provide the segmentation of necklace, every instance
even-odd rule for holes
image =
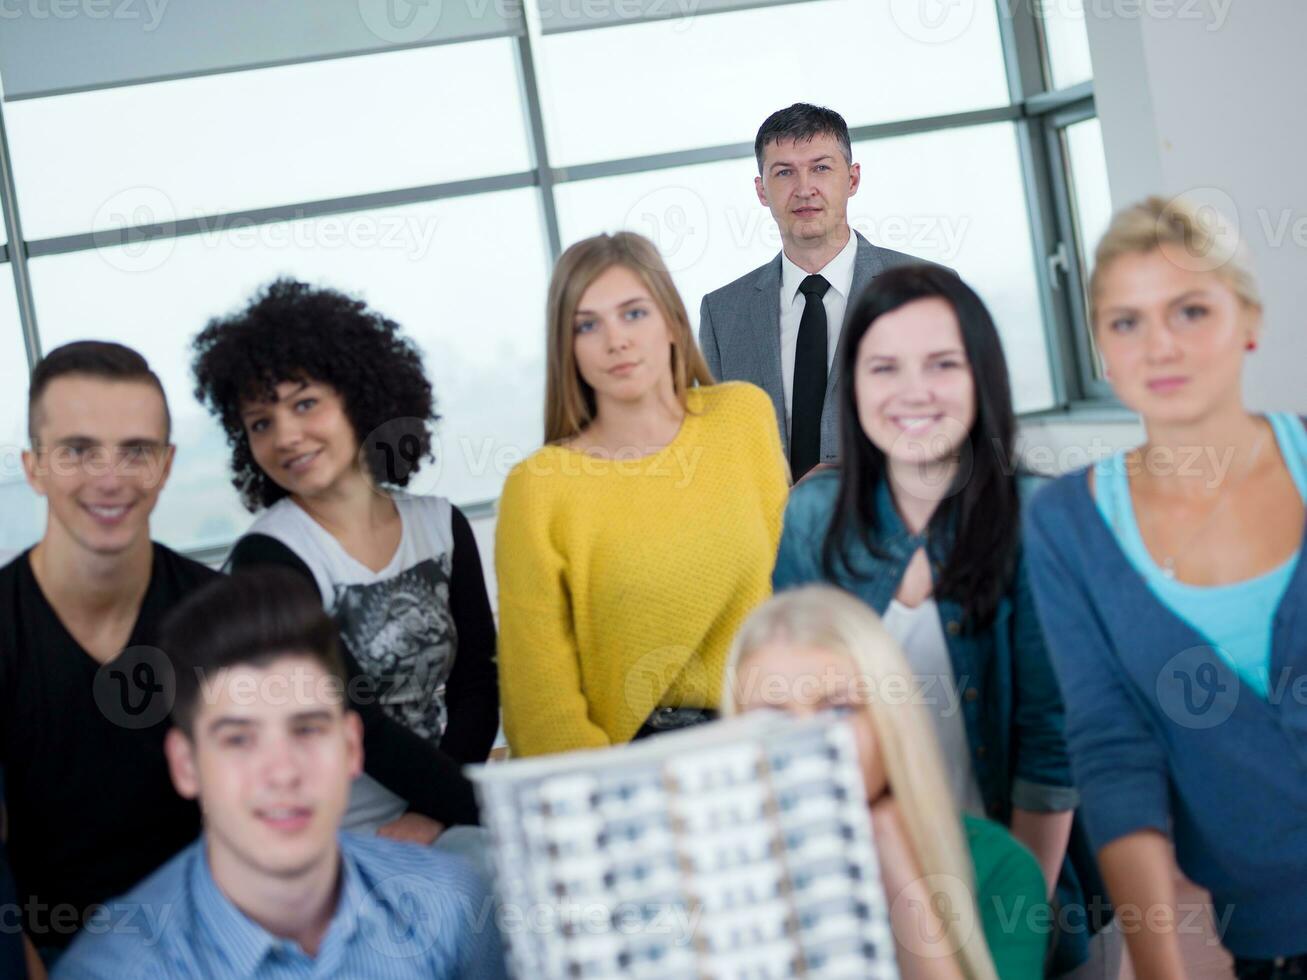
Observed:
[[[1242,484],[1252,472],[1266,438],[1264,430],[1256,441],[1245,465],[1237,478],[1227,483],[1219,489],[1217,502],[1211,507],[1207,514],[1181,543],[1168,554],[1163,555],[1161,566],[1162,573],[1169,580],[1176,580],[1176,563],[1204,533],[1230,497],[1230,492]]]

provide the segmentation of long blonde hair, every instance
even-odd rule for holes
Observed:
[[[1180,258],[1186,268],[1213,273],[1225,281],[1244,304],[1260,310],[1262,301],[1252,266],[1250,252],[1229,217],[1184,195],[1168,200],[1155,195],[1117,212],[1097,246],[1089,286],[1091,322],[1095,327],[1104,271],[1114,262],[1126,254],[1146,254],[1164,246]]]
[[[872,698],[863,707],[873,727],[889,784],[925,880],[934,894],[946,895],[950,902],[957,902],[957,892],[943,886],[961,881],[971,902],[971,915],[945,917],[946,946],[957,950],[958,963],[968,980],[997,980],[997,974],[987,946],[976,906],[973,868],[931,717],[912,697],[880,697],[877,693],[900,690],[913,674],[899,647],[870,608],[846,593],[827,585],[811,585],[777,594],[754,611],[739,630],[727,659],[721,700],[724,715],[739,713],[737,678],[742,661],[761,648],[776,642],[814,647],[850,658]]]
[[[565,251],[555,266],[548,291],[547,308],[548,349],[545,406],[545,443],[553,443],[573,438],[593,420],[597,412],[593,390],[580,375],[574,355],[574,315],[584,293],[601,274],[617,264],[629,269],[642,279],[672,332],[671,365],[674,389],[683,411],[686,407],[686,391],[692,384],[707,385],[714,381],[693,337],[686,308],[656,247],[647,238],[631,232],[602,234],[576,242]]]

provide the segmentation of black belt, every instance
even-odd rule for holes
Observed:
[[[638,740],[658,734],[709,722],[715,720],[718,715],[717,711],[708,708],[686,707],[657,707],[650,714],[644,723],[634,736],[632,740]]]

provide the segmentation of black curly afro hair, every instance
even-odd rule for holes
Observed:
[[[381,453],[361,454],[376,483],[405,487],[422,459],[433,459],[431,427],[438,418],[418,348],[400,333],[398,324],[341,292],[281,277],[258,292],[244,309],[230,316],[211,319],[193,341],[195,396],[222,424],[232,451],[233,483],[249,511],[257,512],[287,495],[254,461],[240,412],[249,401],[274,400],[276,385],[286,381],[326,382],[340,394],[357,439],[363,440],[384,425],[385,442],[405,446],[404,458],[414,464],[397,474]]]

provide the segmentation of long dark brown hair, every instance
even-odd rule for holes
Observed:
[[[840,483],[833,514],[823,545],[824,571],[834,579],[837,567],[855,577],[857,564],[851,560],[850,545],[855,541],[880,558],[876,501],[879,485],[888,478],[886,455],[863,432],[856,405],[855,369],[860,342],[881,316],[920,299],[941,298],[954,310],[974,381],[975,419],[959,454],[961,460],[952,486],[931,517],[926,533],[948,535],[953,543],[934,584],[935,595],[960,604],[970,629],[989,622],[1013,575],[1018,548],[1019,510],[1013,452],[1016,425],[1008,372],[997,329],[981,298],[955,274],[941,267],[923,264],[899,267],[877,276],[852,305],[846,316],[840,375]]]

